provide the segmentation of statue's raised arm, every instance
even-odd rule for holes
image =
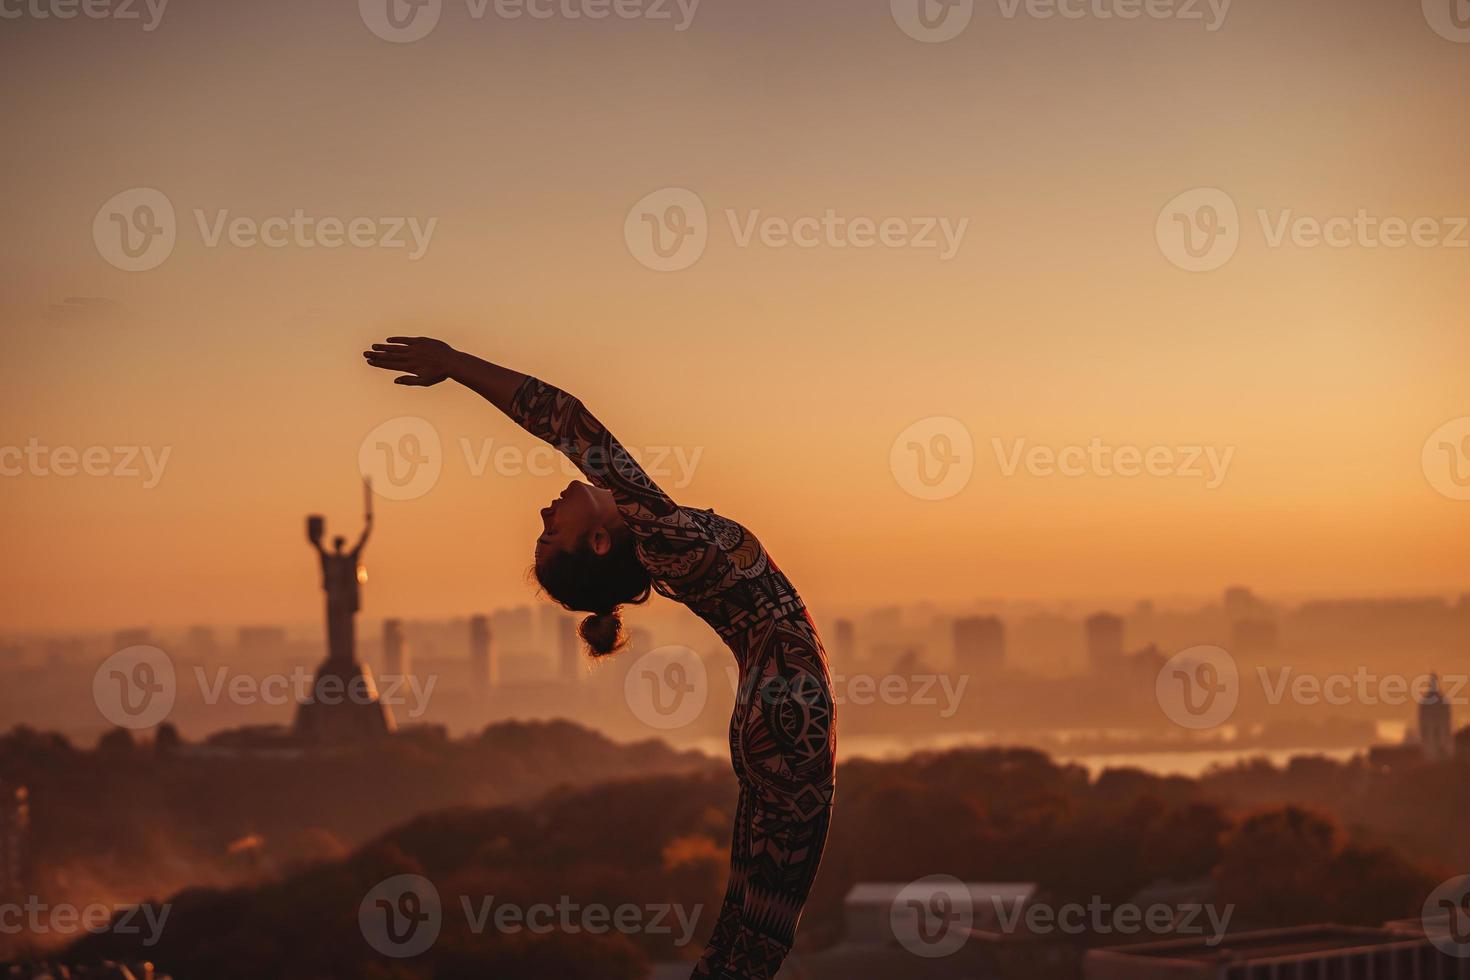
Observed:
[[[373,497],[370,479],[364,479],[364,505],[365,511],[363,532],[351,551],[354,556],[360,554],[367,542],[373,527],[374,520],[373,507]]]

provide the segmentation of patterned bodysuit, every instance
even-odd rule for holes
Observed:
[[[823,852],[834,795],[835,738],[833,700],[825,651],[801,598],[755,537],[740,525],[711,512],[680,508],[659,488],[608,431],[573,396],[531,377],[517,391],[511,414],[525,429],[564,452],[593,483],[611,492],[623,519],[636,537],[637,552],[659,592],[686,605],[717,632],[737,658],[741,680],[730,728],[731,758],[740,786],[727,891],[712,935],[693,977],[757,980],[773,977],[788,953]]]

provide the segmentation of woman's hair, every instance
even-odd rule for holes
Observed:
[[[581,622],[579,633],[592,655],[601,657],[614,653],[627,643],[618,609],[624,604],[642,604],[648,600],[652,586],[650,577],[637,556],[635,538],[629,530],[622,529],[613,535],[611,548],[601,556],[585,543],[575,550],[555,552],[536,565],[534,572],[541,587],[549,596],[568,610],[592,613]]]

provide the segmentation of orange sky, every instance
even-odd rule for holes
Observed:
[[[1465,591],[1470,505],[1436,492],[1420,463],[1425,440],[1446,421],[1470,415],[1467,248],[1271,247],[1258,215],[1446,218],[1470,214],[1465,112],[1470,46],[1437,36],[1416,3],[1236,3],[1217,32],[1187,21],[1007,18],[1000,3],[979,4],[969,31],[945,44],[921,44],[900,31],[886,3],[706,0],[685,32],[657,21],[476,20],[460,0],[423,41],[392,45],[372,35],[352,4],[169,5],[155,30],[121,22],[24,18],[0,24],[4,110],[0,316],[5,338],[0,447],[137,446],[170,453],[161,479],[25,473],[0,478],[5,528],[0,614],[8,628],[310,620],[320,604],[302,517],[317,510],[356,532],[358,447],[372,428],[403,414],[427,418],[445,444],[439,483],[418,500],[380,502],[368,604],[371,613],[458,614],[523,600],[538,507],[561,486],[559,478],[471,474],[461,440],[531,443],[466,392],[401,390],[361,365],[357,351],[388,332],[430,333],[579,393],[629,445],[703,452],[684,498],[754,527],[811,601],[831,607],[885,600],[1206,594],[1238,580],[1277,593]],[[1191,478],[1004,475],[991,440],[1062,448],[1098,439],[1109,445],[1234,447],[1230,469],[1215,490]],[[409,217],[437,223],[421,259],[402,249],[209,246],[194,214],[265,219],[299,210],[314,218]],[[823,216],[968,220],[960,250],[742,247],[727,218]],[[623,238],[630,207],[667,186],[693,189],[709,212],[709,247],[691,268],[662,274],[641,266]],[[1222,269],[1192,274],[1170,264],[1154,235],[1162,207],[1197,187],[1223,188],[1240,210],[1239,251]],[[889,469],[892,442],[910,423],[937,415],[962,420],[976,445],[971,483],[946,501],[916,500]],[[161,266],[137,273],[113,267],[94,244],[93,219],[109,197],[138,186],[161,190],[177,212],[177,244]]]

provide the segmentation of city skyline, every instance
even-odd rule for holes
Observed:
[[[12,559],[0,572],[0,619],[55,628],[171,619],[307,621],[309,574],[293,547],[304,507],[351,517],[363,440],[395,418],[424,418],[441,439],[442,475],[422,498],[383,501],[369,610],[432,616],[522,601],[539,510],[567,478],[498,473],[493,453],[534,445],[462,392],[384,390],[355,354],[389,332],[434,334],[576,392],[631,448],[683,450],[666,468],[675,499],[736,514],[777,551],[815,609],[866,601],[1215,591],[1225,581],[1251,581],[1264,593],[1464,592],[1470,504],[1436,490],[1422,455],[1441,426],[1470,416],[1459,366],[1470,356],[1462,250],[1315,246],[1294,231],[1273,245],[1281,221],[1470,215],[1465,148],[1442,120],[1457,118],[1466,60],[1416,9],[1365,2],[1234,8],[1224,26],[978,15],[972,31],[946,45],[919,44],[897,27],[886,4],[704,4],[688,30],[647,22],[463,21],[463,9],[418,44],[386,44],[355,10],[264,2],[248,25],[177,4],[156,32],[85,20],[8,20],[0,78],[31,93],[14,111],[28,139],[7,144],[7,376],[4,449],[106,449],[110,476],[38,476],[52,459],[0,480]],[[780,247],[749,223],[825,217],[970,220],[960,250]],[[310,218],[437,219],[428,249],[236,245],[218,227],[238,219],[253,227],[300,211]],[[624,232],[644,197],[673,187],[692,191],[709,214],[709,247],[691,268],[661,273],[642,265]],[[1180,269],[1155,237],[1173,199],[1193,187],[1224,190],[1244,231],[1230,263],[1206,273]],[[892,472],[894,442],[917,422],[957,419],[973,441],[973,476],[953,497],[920,500]],[[157,268],[126,272],[99,250],[93,223],[139,213],[108,202],[136,188],[157,190],[176,214],[177,244]],[[1040,475],[1027,453],[1087,448],[1095,438],[1109,448],[1214,450],[1199,476]],[[77,97],[77,57],[131,93],[117,104]],[[208,98],[179,83],[205,49],[219,83]],[[761,84],[751,85],[736,41],[769,51]],[[564,67],[529,99],[520,86],[554,56]],[[266,42],[293,71],[261,76],[257,53]],[[643,388],[650,355],[680,364]],[[1363,35],[1375,38],[1375,72],[1360,72]],[[112,166],[92,167],[92,141],[106,146]]]

